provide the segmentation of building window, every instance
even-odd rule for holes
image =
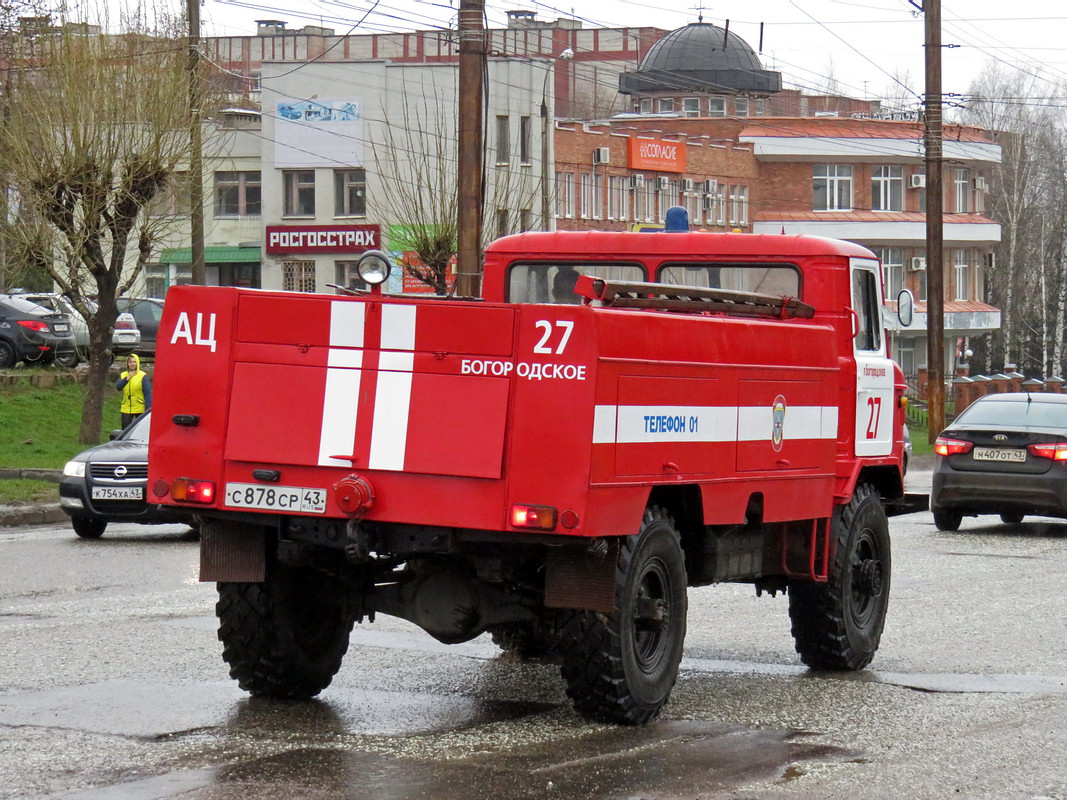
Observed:
[[[520,136],[519,140],[520,150],[520,162],[523,164],[530,164],[532,160],[531,140],[532,134],[532,120],[530,116],[520,116]]]
[[[710,181],[710,189],[705,196],[704,202],[706,214],[706,221],[708,225],[721,226],[725,225],[725,202],[724,187],[716,181]]]
[[[496,211],[496,237],[501,238],[508,235],[509,231],[508,227],[509,217],[508,211],[505,207]]]
[[[644,200],[644,208],[645,212],[644,221],[649,222],[654,222],[658,221],[656,215],[658,209],[656,201],[656,190],[654,180],[647,179],[643,188]]]
[[[530,209],[520,209],[519,214],[520,231],[528,231],[532,229],[532,213]]]
[[[608,220],[621,220],[625,218],[624,211],[626,199],[626,189],[625,182],[629,179],[622,176],[608,176]]]
[[[509,116],[505,115],[498,115],[496,118],[496,151],[497,155],[496,162],[499,165],[506,165],[510,160]]]
[[[339,217],[358,216],[366,216],[366,192],[365,169],[338,170],[334,170],[335,184],[335,216]]]
[[[687,98],[683,98],[682,103],[683,116],[688,117],[698,117],[700,113],[700,99],[695,97],[689,97]]]
[[[574,182],[574,173],[570,172],[556,172],[556,217],[562,217],[573,218],[575,213]]]
[[[674,110],[674,98],[659,98],[657,101],[657,113],[672,113]]]
[[[308,216],[313,217],[315,213],[315,173],[312,169],[305,171],[283,171],[283,188],[284,192],[283,215],[288,216]]]
[[[871,207],[873,211],[903,211],[903,168],[899,166],[879,166],[872,168],[871,179]]]
[[[887,300],[894,301],[899,293],[903,288],[904,269],[902,248],[891,247],[889,248],[881,248],[877,251],[882,264],[884,289]]]
[[[956,169],[954,172],[954,211],[957,213],[970,213],[970,172],[966,169]]]
[[[954,299],[958,301],[965,301],[970,299],[970,267],[967,261],[967,251],[962,249],[955,249],[954,254],[955,292]]]
[[[764,99],[757,99],[755,102],[755,116],[765,116],[765,111],[766,103]]]
[[[699,224],[701,219],[701,196],[699,191],[695,190],[687,193],[685,202],[689,218],[692,224]]]
[[[852,207],[852,167],[847,165],[814,165],[813,170],[813,210],[818,211],[850,211]]]
[[[646,197],[644,184],[636,184],[634,192],[634,221],[645,221],[647,216],[646,211]]]
[[[581,173],[579,176],[580,192],[580,196],[578,213],[580,217],[587,218],[592,218],[593,202],[593,177],[592,173]]]
[[[603,175],[598,173],[593,176],[593,203],[591,211],[591,218],[595,220],[601,219],[603,206],[603,201],[604,179]]]
[[[726,115],[726,98],[716,97],[709,99],[709,116],[716,117],[721,117]]]
[[[748,187],[744,185],[730,185],[730,192],[729,200],[730,210],[730,225],[744,226],[748,224]]]
[[[339,261],[335,263],[336,281],[338,285],[355,290],[366,290],[370,287],[358,276],[357,265],[357,261]],[[342,294],[341,290],[335,289],[335,293]]]
[[[259,217],[261,212],[261,171],[231,171],[229,172],[216,172],[214,178],[215,217]]]
[[[658,190],[657,221],[664,221],[668,209],[677,202],[678,190],[676,181],[666,181],[666,187]]]
[[[745,117],[749,116],[749,102],[748,98],[738,97],[734,100],[735,106],[735,112],[737,117]]]
[[[283,261],[283,290],[287,291],[310,292],[316,292],[315,261]]]
[[[639,102],[638,111],[642,114],[651,114],[653,106],[652,105],[652,98],[642,98]]]

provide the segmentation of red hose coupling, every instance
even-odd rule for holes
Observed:
[[[374,503],[374,489],[368,480],[361,476],[353,474],[342,479],[333,486],[335,501],[338,507],[351,518],[361,516],[371,509]]]

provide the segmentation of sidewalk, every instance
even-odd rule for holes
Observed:
[[[0,505],[0,528],[60,522],[68,518],[61,509],[57,498],[56,502],[43,502],[14,505]],[[26,479],[52,481],[57,484],[56,496],[58,499],[58,483],[62,474],[62,470],[32,469],[6,469],[0,469],[0,479]]]

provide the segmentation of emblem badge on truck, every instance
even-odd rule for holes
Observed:
[[[773,449],[777,452],[781,450],[783,442],[784,426],[784,421],[786,409],[786,402],[784,396],[778,395],[775,399],[772,408],[772,435],[771,439]]]

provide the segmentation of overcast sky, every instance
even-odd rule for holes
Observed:
[[[924,92],[923,17],[909,0],[735,0],[731,2],[688,0],[573,0],[551,3],[486,1],[489,26],[504,27],[507,9],[533,10],[541,21],[573,16],[586,27],[653,26],[671,30],[699,20],[722,26],[729,19],[730,30],[745,39],[754,49],[760,50],[760,23],[764,23],[761,55],[765,68],[781,71],[787,86],[823,91],[832,78],[843,93],[859,97],[888,97],[897,76],[907,75],[912,94]],[[942,0],[944,93],[965,94],[972,78],[992,61],[1033,72],[1067,86],[1067,3],[1062,0]],[[338,0],[202,0],[203,35],[254,35],[256,19],[280,19],[293,28],[319,23],[340,33],[390,32],[454,26],[459,0]]]

